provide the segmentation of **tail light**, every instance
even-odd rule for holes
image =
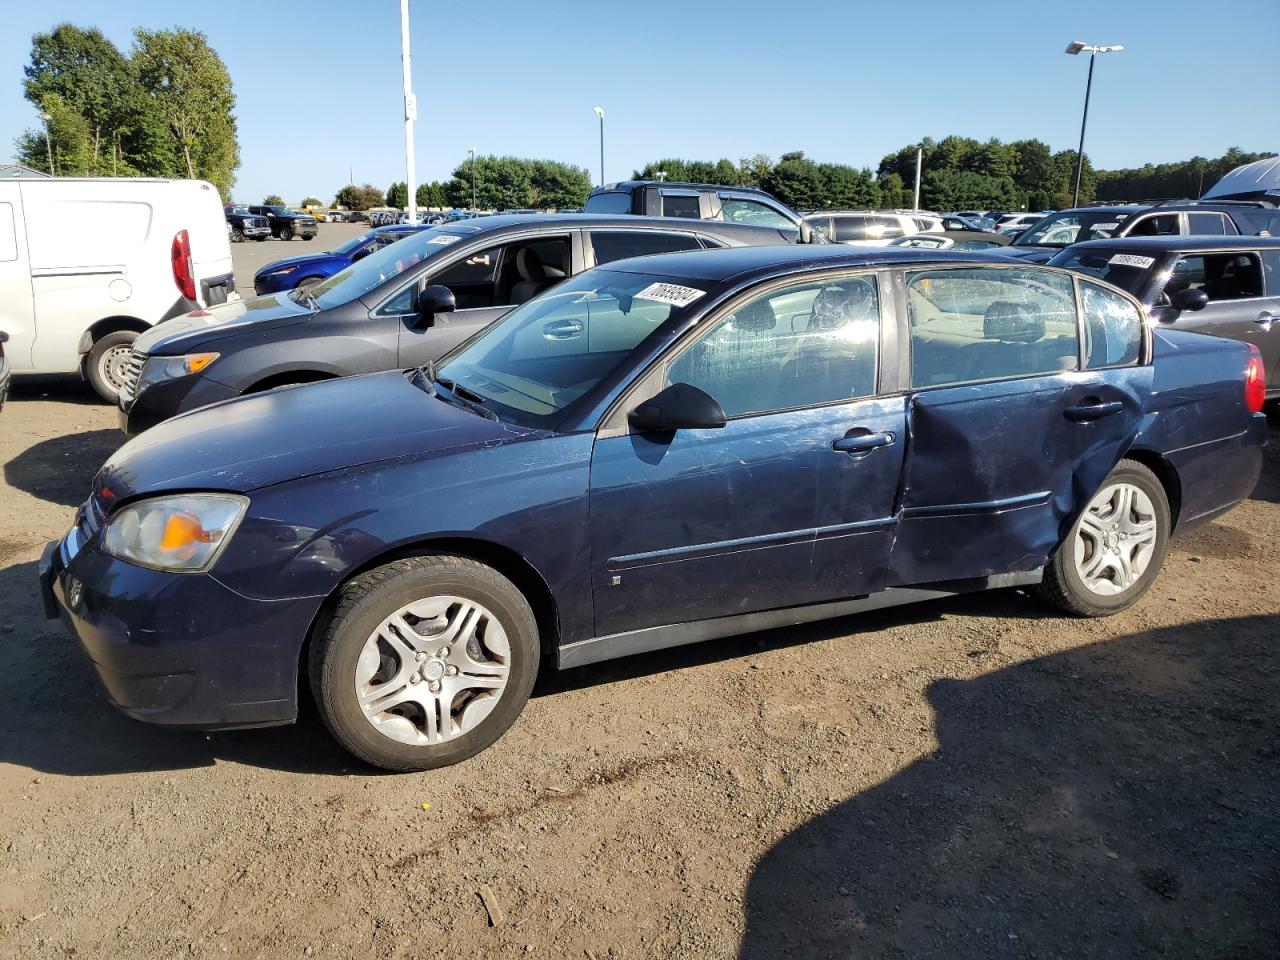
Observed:
[[[1252,414],[1261,412],[1265,403],[1266,383],[1264,364],[1257,346],[1252,344],[1248,344],[1249,358],[1246,370],[1244,389],[1244,397],[1247,410]]]
[[[182,229],[175,234],[171,247],[171,264],[174,281],[180,293],[188,300],[196,301],[196,294],[194,272],[192,261],[189,235],[187,229]]]

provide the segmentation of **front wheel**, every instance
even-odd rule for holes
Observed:
[[[288,227],[281,227],[278,233],[279,240],[287,241],[291,240],[293,236],[292,230]]]
[[[314,239],[314,235],[303,235],[302,238],[305,241],[310,241]]]
[[[394,771],[422,770],[449,765],[471,757],[496,741],[513,723],[526,704],[536,679],[539,657],[538,633],[532,610],[522,593],[497,571],[475,561],[449,554],[400,559],[362,574],[344,587],[332,618],[315,639],[309,665],[311,687],[321,715],[331,733],[348,751],[371,765]]]
[[[1120,612],[1133,604],[1150,588],[1163,564],[1172,525],[1170,506],[1163,486],[1151,470],[1137,462],[1125,460],[1111,472],[1085,508],[1047,566],[1040,590],[1045,599],[1068,612],[1082,616],[1102,616]]]
[[[231,237],[232,241],[237,243],[244,242],[245,236],[241,228],[237,227],[233,227]]]
[[[89,383],[102,399],[113,404],[117,402],[120,390],[125,383],[125,373],[132,351],[132,345],[138,334],[134,331],[118,331],[107,334],[95,341],[84,361],[84,374]]]

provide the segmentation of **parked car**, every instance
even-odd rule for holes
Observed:
[[[227,227],[217,190],[208,182],[187,180],[37,177],[0,179],[0,328],[9,333],[8,356],[14,374],[80,372],[102,398],[114,402],[138,333],[167,318],[223,302],[235,295]]]
[[[1009,249],[1010,253],[1032,262],[1047,262],[1059,251],[1075,243],[1089,240],[1133,236],[1226,235],[1280,235],[1280,212],[1269,201],[1169,201],[1155,204],[1103,205],[1064,210],[1044,218],[1018,236]]]
[[[0,410],[3,409],[10,388],[11,374],[10,364],[5,354],[5,345],[9,339],[8,334],[0,329]]]
[[[609,184],[594,190],[588,195],[583,211],[596,214],[625,214],[713,220],[794,231],[804,243],[812,241],[806,231],[802,234],[803,223],[800,216],[765,191],[752,188],[709,184],[635,180]]]
[[[272,205],[249,206],[250,212],[263,216],[269,221],[272,235],[279,239],[287,241],[298,235],[308,242],[317,235],[318,229],[316,219],[311,215],[282,206]]]
[[[312,286],[374,252],[403,238],[425,230],[426,226],[395,225],[377,228],[357,236],[328,252],[303,255],[277,260],[260,268],[254,276],[254,291],[259,295]]]
[[[958,231],[924,232],[897,238],[888,242],[887,246],[944,250],[960,252],[989,251],[1009,245],[1011,238],[995,233],[984,231],[962,230]]]
[[[348,211],[344,214],[346,222],[369,222],[369,215],[362,211]]]
[[[984,211],[968,210],[962,210],[946,215],[959,218],[976,224],[978,229],[986,231],[993,231],[995,226],[995,220],[990,217],[988,213]]]
[[[934,218],[936,222],[920,221],[919,215],[910,211],[882,211],[878,210],[838,211],[816,211],[804,217],[804,222],[815,231],[835,243],[857,246],[881,246],[896,238],[924,232],[926,227],[936,230],[942,229],[941,221]]]
[[[68,536],[47,546],[39,566],[46,609],[77,635],[116,706],[141,720],[198,727],[255,726],[293,721],[304,681],[335,739],[363,761],[392,770],[418,770],[458,762],[492,744],[520,715],[542,665],[565,668],[688,643],[981,589],[1024,586],[1071,614],[1098,617],[1128,608],[1153,585],[1172,534],[1223,512],[1249,495],[1259,475],[1265,432],[1257,350],[1237,342],[1148,326],[1137,301],[1113,286],[1061,270],[980,255],[785,245],[639,258],[588,271],[526,303],[437,364],[243,398],[172,420],[109,458]],[[431,286],[434,311],[447,315],[450,295]]]
[[[1080,243],[1065,249],[1049,263],[1106,281],[1129,292],[1143,304],[1151,318],[1162,327],[1215,335],[1250,343],[1259,350],[1267,373],[1266,394],[1269,400],[1280,396],[1280,238],[1175,236],[1171,237],[1137,237]]]
[[[1008,213],[1001,216],[994,226],[996,232],[1014,237],[1044,218],[1040,213]]]
[[[234,242],[242,242],[248,239],[259,241],[267,240],[272,234],[270,223],[266,217],[251,213],[247,207],[243,206],[225,205],[224,214],[231,230],[230,239]]]
[[[608,216],[546,215],[486,217],[428,229],[368,256],[310,288],[275,294],[182,318],[138,344],[121,402],[120,426],[131,435],[180,412],[239,395],[324,378],[423,364],[438,358],[518,304],[588,267],[639,255],[710,247],[788,243],[791,232],[703,221]],[[449,310],[436,310],[445,294],[455,306]]]

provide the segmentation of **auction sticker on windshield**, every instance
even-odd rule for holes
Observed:
[[[1108,261],[1110,265],[1126,266],[1144,269],[1148,268],[1156,261],[1153,257],[1125,254],[1115,254]]]
[[[669,283],[655,282],[635,294],[635,298],[644,299],[670,304],[677,307],[685,307],[704,295],[705,291],[690,287]]]
[[[461,236],[443,234],[431,238],[427,243],[439,245],[448,245],[459,241]]]

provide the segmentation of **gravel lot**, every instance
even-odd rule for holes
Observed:
[[[464,765],[422,775],[380,775],[347,759],[309,714],[297,727],[207,735],[158,729],[120,717],[100,697],[87,662],[59,624],[42,620],[35,567],[43,542],[63,534],[98,465],[120,444],[113,412],[75,380],[19,381],[0,424],[0,957],[563,957],[1255,958],[1280,956],[1280,547],[1280,417],[1275,417],[1266,471],[1253,500],[1175,544],[1158,584],[1134,610],[1104,621],[1065,620],[1013,590],[908,607],[544,676],[523,718],[497,746]],[[319,240],[236,245],[237,275],[243,282],[263,260],[332,247],[357,227],[323,224]]]

